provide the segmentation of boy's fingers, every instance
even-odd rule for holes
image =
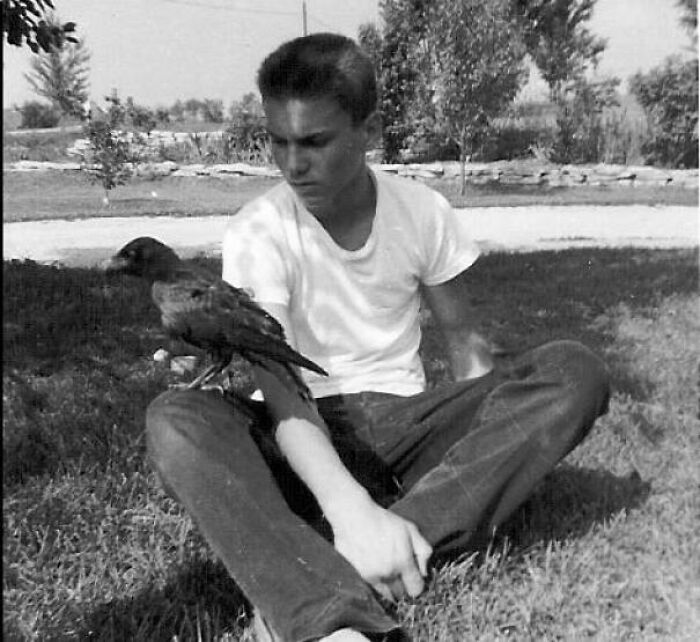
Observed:
[[[372,584],[372,587],[381,597],[390,602],[394,602],[395,600],[392,591],[386,583],[382,582],[376,582]]]
[[[422,577],[426,577],[428,572],[428,562],[432,554],[432,547],[420,533],[416,527],[413,525],[409,530],[415,559],[420,573]]]
[[[411,567],[404,570],[401,575],[401,580],[406,593],[412,597],[416,597],[422,593],[424,586],[424,580],[417,566],[411,564]]]

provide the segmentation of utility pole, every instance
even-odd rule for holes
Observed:
[[[302,0],[302,16],[303,34],[304,36],[308,35],[307,22],[307,11],[306,0]]]

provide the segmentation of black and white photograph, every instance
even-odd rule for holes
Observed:
[[[264,642],[683,641],[700,640],[700,251],[697,0],[88,0],[1,0],[3,29],[3,636],[8,641]]]

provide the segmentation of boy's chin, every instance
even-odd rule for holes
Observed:
[[[307,211],[317,218],[322,219],[327,216],[328,206],[327,199],[319,197],[306,197],[300,196],[300,199]]]

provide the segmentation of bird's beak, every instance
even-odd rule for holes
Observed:
[[[127,266],[128,262],[125,258],[117,256],[113,256],[105,260],[100,264],[100,268],[107,273],[122,272]]]

